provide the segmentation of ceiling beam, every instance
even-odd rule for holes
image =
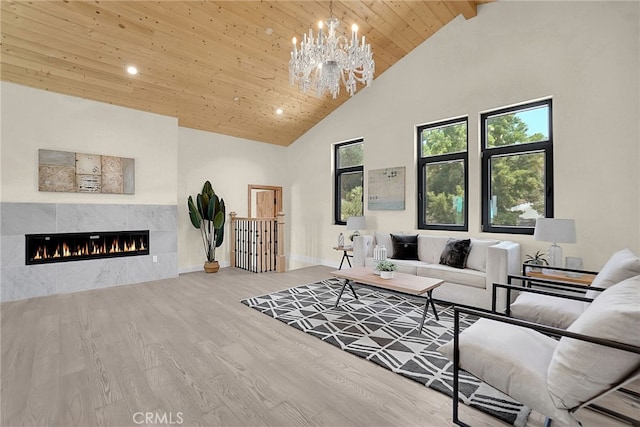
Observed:
[[[456,9],[459,13],[463,15],[465,19],[470,19],[477,16],[477,3],[474,1],[454,1],[449,3],[450,7]]]

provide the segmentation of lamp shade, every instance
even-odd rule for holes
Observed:
[[[539,241],[558,243],[576,243],[575,221],[572,219],[538,218],[536,222],[533,239]]]
[[[362,230],[366,229],[366,220],[364,216],[352,216],[347,218],[346,225],[346,229],[349,230]]]

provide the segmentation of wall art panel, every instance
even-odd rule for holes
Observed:
[[[378,169],[368,171],[368,210],[405,210],[405,167],[391,167],[393,168]]]
[[[39,154],[39,191],[50,192],[75,192],[121,194],[135,194],[135,159],[111,156],[40,149]]]

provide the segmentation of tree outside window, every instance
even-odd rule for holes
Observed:
[[[483,158],[482,171],[483,231],[509,233],[532,234],[537,217],[553,217],[553,163],[551,115],[551,99],[519,106],[498,110],[481,115],[481,131]]]
[[[336,224],[346,224],[346,219],[350,216],[363,216],[363,140],[356,140],[344,143],[336,144],[334,153],[336,166],[335,185],[335,199],[334,203],[335,215],[334,219]]]
[[[418,226],[422,229],[440,229],[466,231],[468,214],[466,194],[467,184],[467,147],[468,143],[467,118],[460,118],[419,126],[417,130],[418,149],[419,153],[418,168],[419,179],[418,184]]]

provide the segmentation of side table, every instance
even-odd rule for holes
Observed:
[[[350,268],[352,267],[352,266],[349,259],[353,257],[353,255],[348,254],[353,252],[353,247],[351,246],[337,246],[332,248],[337,251],[343,251],[343,255],[340,263],[339,270],[341,270],[343,265],[344,260],[346,259]]]
[[[522,266],[523,275],[529,277],[556,281],[568,283],[581,286],[590,286],[598,273],[594,271],[580,270],[573,270],[565,268],[543,267],[532,266],[531,264],[525,263]]]

